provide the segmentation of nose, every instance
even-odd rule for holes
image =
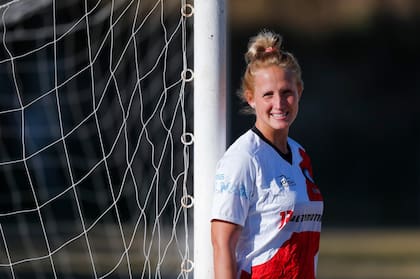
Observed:
[[[274,94],[275,96],[273,99],[274,104],[273,104],[276,109],[280,109],[284,108],[286,101],[286,100],[285,96],[282,96],[282,94]]]

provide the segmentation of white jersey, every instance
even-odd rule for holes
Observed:
[[[288,138],[288,144],[292,155],[290,163],[255,129],[248,131],[232,144],[218,164],[215,183],[212,219],[227,221],[242,226],[242,230],[238,243],[236,253],[238,268],[238,278],[298,278],[311,279],[315,278],[323,204],[321,193],[312,178],[312,169],[310,160],[302,147],[292,139]]]

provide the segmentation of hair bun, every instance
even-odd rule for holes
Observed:
[[[268,30],[263,30],[256,36],[251,38],[248,45],[248,50],[245,55],[245,59],[248,64],[256,60],[263,59],[268,56],[274,55],[280,55],[280,49],[282,41],[282,37],[275,33]]]

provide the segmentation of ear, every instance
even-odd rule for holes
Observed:
[[[250,104],[248,105],[254,109],[255,109],[255,103],[252,92],[250,90],[246,90],[244,93],[246,99],[248,104]]]
[[[303,84],[299,82],[297,85],[298,95],[299,100],[301,99],[303,91]]]

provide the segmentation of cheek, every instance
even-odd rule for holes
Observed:
[[[255,104],[256,108],[257,108],[261,111],[267,110],[271,109],[272,104],[269,102],[267,102],[263,100],[259,100],[255,102]]]
[[[299,101],[299,97],[297,96],[290,96],[288,99],[288,101],[289,105],[294,107],[298,107]]]

